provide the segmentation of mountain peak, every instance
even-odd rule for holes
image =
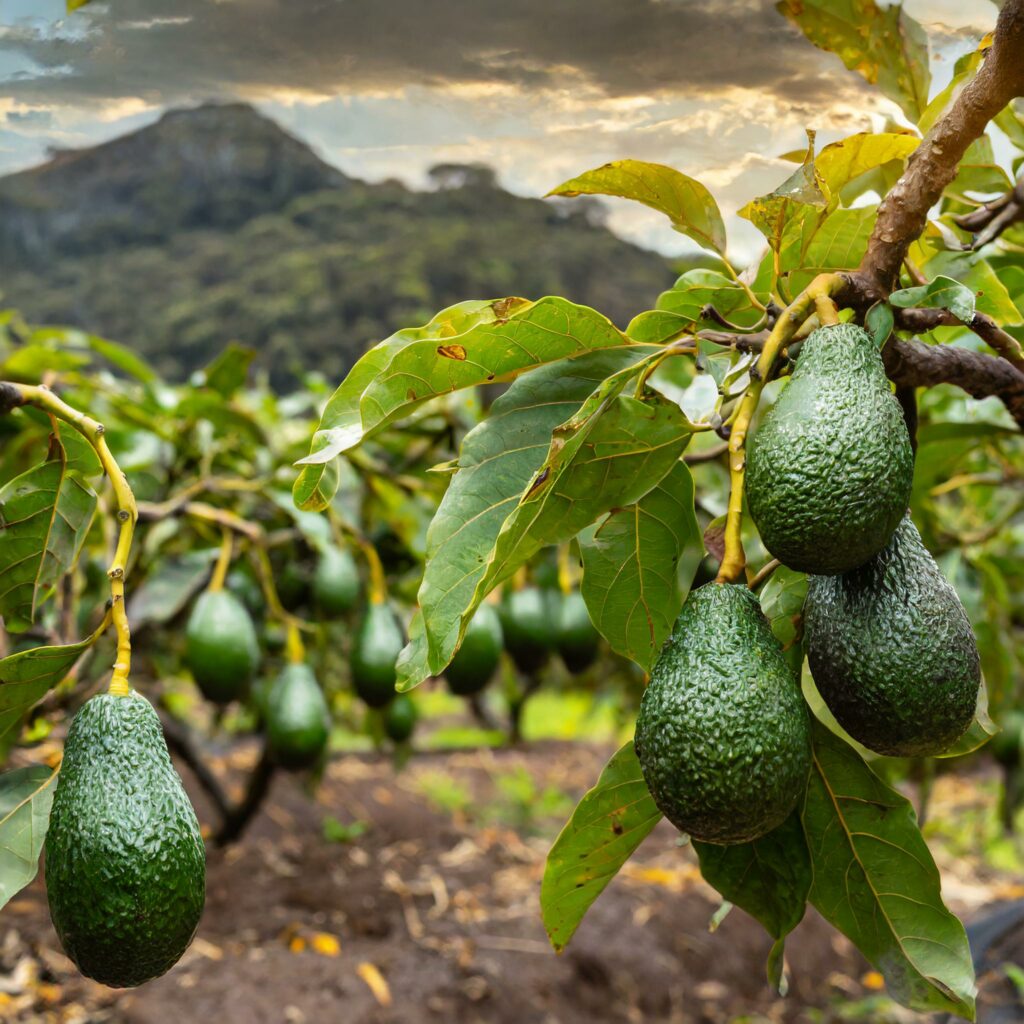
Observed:
[[[102,251],[134,244],[158,242],[185,228],[234,228],[259,215],[279,210],[298,195],[347,185],[351,179],[319,158],[310,148],[246,103],[230,102],[167,111],[154,124],[94,147],[59,152],[40,166],[0,179],[0,258],[37,262],[59,255]]]

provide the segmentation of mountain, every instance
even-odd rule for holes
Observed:
[[[171,111],[149,127],[93,148],[58,153],[41,167],[0,178],[0,265],[4,301],[33,322],[72,324],[132,345],[169,377],[179,378],[208,361],[231,339],[253,346],[276,383],[287,384],[305,369],[316,368],[336,380],[367,347],[401,327],[422,323],[439,309],[467,298],[560,294],[602,310],[621,325],[651,302],[675,277],[668,260],[619,239],[603,225],[600,205],[593,200],[555,203],[516,197],[499,188],[489,168],[449,164],[435,169],[433,191],[416,192],[395,181],[371,184],[347,176],[318,158],[307,146],[245,103]]]

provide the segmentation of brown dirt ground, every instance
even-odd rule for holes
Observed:
[[[545,1024],[660,1021],[675,1024],[828,1024],[845,1020],[898,1021],[921,1019],[872,1004],[878,980],[847,942],[811,913],[787,943],[791,991],[784,1000],[769,991],[762,972],[770,941],[753,921],[735,909],[712,935],[707,925],[719,902],[701,879],[691,850],[679,847],[672,827],[662,824],[594,906],[565,955],[550,952],[539,920],[538,893],[545,853],[566,809],[544,816],[537,811],[546,792],[577,798],[596,777],[609,751],[597,745],[543,743],[523,750],[420,754],[399,774],[385,758],[348,755],[332,761],[314,801],[303,792],[301,780],[280,774],[261,813],[241,843],[209,855],[207,907],[196,941],[173,972],[135,991],[117,993],[83,979],[61,953],[49,920],[40,878],[5,909],[0,927],[0,1020],[15,1022],[298,1024],[341,1021],[351,1024],[431,1022]],[[1024,1013],[1001,969],[982,974],[981,1020],[993,1024],[1024,1021]],[[965,884],[956,873],[949,898],[970,919],[984,913],[982,905],[1017,890]],[[366,823],[366,833],[344,844],[323,838],[323,818]],[[990,964],[1024,963],[1023,927],[991,951]],[[234,782],[255,751],[243,744],[221,766]],[[182,771],[203,821],[210,809],[186,771]],[[516,798],[502,781],[512,775],[525,790]]]

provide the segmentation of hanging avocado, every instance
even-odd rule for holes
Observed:
[[[245,607],[236,597],[226,590],[208,590],[199,596],[194,605],[187,624],[185,661],[204,696],[216,704],[226,704],[245,696],[258,665],[260,656],[258,640],[252,619]]]
[[[463,641],[444,674],[451,692],[460,696],[469,696],[479,692],[487,686],[499,664],[504,644],[502,626],[498,613],[492,604],[484,603],[477,610],[467,626]]]

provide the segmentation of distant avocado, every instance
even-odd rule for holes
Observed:
[[[963,734],[974,718],[980,683],[980,660],[974,634],[960,600],[925,547],[910,517],[903,518],[886,549],[865,565],[840,576],[810,577],[804,615],[809,664],[817,689],[841,726],[854,738],[873,751],[892,756],[929,756],[943,752]]]
[[[288,664],[272,686],[266,700],[266,729],[269,751],[274,762],[285,768],[298,769],[310,767],[318,761],[328,742],[330,729],[330,715],[326,700],[311,668],[305,663]]]
[[[990,740],[989,748],[994,759],[1005,767],[1013,767],[1021,764],[1024,759],[1024,712],[1012,710],[1000,715],[999,732]]]
[[[353,684],[357,695],[370,707],[383,709],[395,696],[396,669],[397,658],[404,646],[404,636],[402,628],[391,606],[386,603],[370,603],[357,633],[351,657],[351,668]]]
[[[68,732],[45,844],[45,877],[52,920],[65,952],[85,975],[110,987],[134,987],[163,974],[178,961],[195,934],[205,901],[205,850],[195,812],[172,765],[157,714],[146,699],[132,691],[127,697],[105,693],[92,697],[76,715]]]
[[[592,622],[584,598],[579,592],[575,591],[563,597],[558,625],[557,647],[560,655],[567,668],[574,674],[582,672],[591,666],[597,659],[600,652],[600,635]]]
[[[275,571],[274,580],[279,599],[286,610],[293,611],[309,603],[311,595],[311,572],[309,566],[299,560],[297,556],[287,560]]]
[[[529,675],[537,672],[545,665],[551,653],[556,648],[560,597],[557,591],[529,586],[506,594],[499,608],[499,614],[504,636],[505,647],[521,672]]]
[[[225,584],[225,589],[240,599],[252,616],[262,616],[265,609],[265,601],[262,589],[258,580],[249,566],[244,564],[233,567],[228,574]]]
[[[315,605],[322,613],[332,616],[342,615],[354,607],[358,599],[360,591],[360,579],[356,564],[350,553],[344,549],[330,544],[322,550],[313,575],[312,590]]]
[[[204,696],[216,704],[226,704],[245,696],[259,663],[259,645],[253,621],[245,607],[236,597],[226,590],[204,592],[195,602],[186,629],[186,647],[185,660]]]
[[[832,576],[862,565],[886,545],[906,511],[912,486],[913,456],[901,409],[891,390],[877,346],[867,332],[852,323],[819,328],[804,341],[792,377],[747,444],[746,493],[750,514],[768,551],[791,569]]]
[[[470,696],[483,690],[490,681],[499,664],[504,645],[504,638],[500,618],[493,604],[483,603],[477,610],[468,624],[462,643],[444,673],[451,693],[461,696]]]
[[[787,818],[804,793],[811,761],[809,713],[796,680],[754,594],[742,585],[709,583],[690,594],[655,665],[642,700],[635,733],[635,746],[645,780],[661,812],[681,831],[703,842],[730,844],[748,842],[770,832]]]
[[[398,693],[384,710],[383,717],[384,730],[387,736],[395,743],[403,743],[409,740],[414,732],[418,716],[416,705],[408,693]]]

